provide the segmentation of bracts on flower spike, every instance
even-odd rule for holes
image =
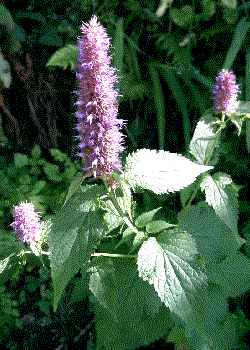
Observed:
[[[94,176],[99,178],[103,176],[108,179],[114,170],[121,171],[121,162],[118,155],[124,150],[123,144],[124,136],[120,131],[123,125],[123,120],[117,120],[118,109],[117,98],[118,94],[114,87],[117,77],[115,74],[116,70],[110,66],[111,58],[108,54],[110,45],[110,41],[105,29],[97,20],[97,16],[93,16],[89,23],[83,23],[81,29],[82,33],[82,37],[78,39],[78,43],[79,53],[77,67],[77,77],[79,89],[77,92],[78,100],[76,103],[78,107],[76,114],[78,121],[76,128],[78,132],[79,146],[79,150],[78,154],[83,160],[83,169],[86,177]]]

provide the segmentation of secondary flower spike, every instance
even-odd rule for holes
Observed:
[[[19,239],[23,242],[31,243],[32,241],[35,242],[39,241],[40,237],[41,228],[40,223],[40,218],[38,214],[35,210],[33,203],[21,202],[17,207],[16,205],[14,211],[15,221],[11,225]]]
[[[224,113],[223,112],[227,114],[234,113],[237,106],[237,96],[239,91],[239,87],[236,83],[236,77],[232,71],[224,70],[222,70],[218,75],[216,79],[216,85],[214,91],[214,93],[215,111],[219,113]]]
[[[121,162],[118,155],[124,150],[123,144],[124,136],[120,131],[123,125],[123,120],[117,120],[118,108],[117,99],[118,93],[113,86],[117,80],[116,69],[110,66],[111,56],[108,55],[110,44],[110,40],[104,27],[97,21],[97,17],[93,16],[89,23],[83,23],[81,29],[82,33],[82,37],[78,39],[78,43],[79,53],[77,67],[77,77],[79,88],[77,92],[78,100],[76,103],[78,107],[76,114],[78,121],[76,128],[78,130],[79,148],[78,156],[83,157],[83,169],[86,173],[87,177],[92,176],[99,177],[103,174],[110,175],[115,170],[121,170]]]

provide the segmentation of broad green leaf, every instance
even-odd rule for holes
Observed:
[[[185,320],[193,312],[192,307],[192,302],[196,299],[200,289],[206,285],[206,276],[204,275],[196,257],[197,251],[195,241],[188,233],[177,229],[171,229],[160,234],[157,240],[155,237],[151,237],[143,243],[138,253],[138,260],[137,260],[139,275],[144,281],[148,281],[150,285],[153,285],[161,300],[169,309],[180,317]]]
[[[16,167],[21,167],[25,166],[29,164],[29,160],[27,156],[28,155],[26,155],[19,153],[15,153],[14,156],[14,163]]]
[[[168,222],[161,220],[156,220],[154,221],[150,221],[146,226],[146,231],[149,233],[153,234],[157,233],[162,232],[162,231],[170,228],[176,226],[176,225],[168,223]]]
[[[72,71],[75,68],[79,51],[77,45],[73,45],[69,44],[61,48],[55,52],[49,60],[46,65],[46,67],[53,66],[57,66],[66,69],[69,65]]]
[[[93,260],[92,264],[95,264],[87,271],[90,273],[89,288],[90,290],[97,299],[100,304],[106,309],[107,309],[117,322],[117,301],[118,297],[117,293],[115,275],[112,260],[101,256]]]
[[[106,197],[106,200],[102,200],[101,202],[101,206],[104,211],[105,209],[104,220],[108,228],[107,233],[112,231],[114,229],[124,224],[124,220],[123,219],[118,212],[114,206],[111,200],[108,199],[108,197]],[[124,213],[124,207],[123,198],[118,196],[116,198],[118,204]]]
[[[123,205],[126,213],[127,213],[131,220],[132,220],[132,206],[133,200],[131,190],[131,188],[127,181],[119,174],[114,172],[112,175],[112,176],[119,184],[123,194]]]
[[[215,283],[219,284],[223,291],[226,297],[236,298],[245,293],[250,289],[250,259],[248,258],[240,252],[231,255],[219,264],[212,265],[208,270],[208,275],[210,280]]]
[[[97,334],[97,347],[100,348],[102,347],[107,350],[131,350],[147,345],[163,336],[173,324],[171,320],[169,312],[161,302],[153,287],[139,278],[136,264],[129,259],[113,259],[113,273],[114,273],[116,293],[112,293],[114,285],[107,283],[105,286],[105,291],[104,295],[108,295],[108,287],[111,286],[109,298],[113,295],[114,300],[112,302],[116,308],[117,320],[115,320],[107,310],[97,304],[95,306],[95,322]]]
[[[219,172],[211,176],[210,174],[206,174],[203,179],[201,184],[201,188],[205,193],[206,198],[206,202],[213,207],[216,213],[221,219],[231,230],[234,236],[239,243],[241,243],[241,238],[238,234],[237,222],[238,220],[238,193],[236,188],[234,185],[230,176],[224,173]]]
[[[226,297],[222,289],[214,284],[210,284],[206,292],[206,300],[203,306],[200,320],[203,324],[207,338],[207,341],[203,338],[192,324],[188,324],[186,328],[186,334],[189,343],[193,349],[200,350],[224,350],[233,349],[236,344],[237,346],[236,324],[228,310],[228,305]]]
[[[83,175],[80,171],[75,177],[71,183],[69,188],[68,191],[64,204],[64,206],[69,199],[77,190],[83,181]]]
[[[96,244],[98,243],[102,236],[105,228],[102,216],[103,211],[99,209],[97,198],[105,193],[104,187],[96,185],[92,186],[86,185],[72,197],[68,201],[56,217],[51,228],[49,245],[51,273],[54,290],[54,311],[67,284],[83,265],[88,262]]]
[[[234,123],[237,129],[237,132],[238,136],[241,134],[242,126],[244,119],[250,117],[250,102],[248,101],[249,102],[238,101],[238,105],[236,108],[235,113],[229,115],[230,120]]]
[[[184,157],[175,153],[166,152],[161,150],[159,151],[146,149],[142,149],[129,155],[128,155],[124,169],[124,176],[133,188],[139,187],[145,189],[151,190],[157,194],[161,194],[165,193],[178,191],[183,188],[191,184],[196,178],[200,174],[213,168],[214,167],[200,165],[196,164]]]
[[[146,212],[140,215],[135,221],[135,226],[138,228],[142,228],[146,226],[153,218],[156,213],[162,208],[160,207],[155,209],[154,209],[148,212]]]
[[[218,159],[217,157],[211,160],[211,152],[213,151],[214,147],[219,148],[219,140],[218,136],[219,136],[217,132],[218,126],[214,117],[210,114],[206,114],[202,116],[202,117],[198,123],[197,123],[195,131],[189,146],[189,151],[195,158],[198,164],[207,164],[208,160],[210,164],[215,165]]]
[[[206,265],[220,262],[228,256],[232,255],[239,249],[241,245],[233,236],[228,228],[223,222],[215,213],[213,209],[205,202],[200,202],[196,205],[192,205],[188,210],[180,212],[178,216],[179,225],[180,229],[184,230],[190,233],[195,240],[199,254],[202,256],[205,261]]]

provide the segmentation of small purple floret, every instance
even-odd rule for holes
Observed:
[[[223,113],[230,114],[235,112],[237,105],[237,96],[239,91],[239,87],[236,83],[236,77],[232,71],[224,70],[222,70],[218,75],[216,79],[216,85],[214,91],[214,95],[215,111],[218,113]]]
[[[19,239],[24,243],[28,243],[35,242],[39,241],[41,232],[40,219],[39,215],[35,211],[33,203],[21,202],[17,207],[16,205],[14,211],[15,221],[11,225]]]
[[[118,108],[117,99],[118,93],[113,86],[117,80],[116,69],[111,67],[111,58],[108,54],[110,44],[110,40],[103,26],[97,21],[97,17],[93,16],[89,23],[83,23],[81,29],[82,33],[82,37],[78,39],[78,43],[79,53],[77,67],[77,78],[79,86],[76,116],[78,120],[76,128],[78,132],[79,146],[78,156],[83,157],[83,169],[86,173],[85,176],[91,176],[100,177],[103,173],[108,177],[115,170],[121,170],[121,162],[118,155],[124,150],[123,144],[124,136],[120,131],[124,123],[123,120],[117,120]]]

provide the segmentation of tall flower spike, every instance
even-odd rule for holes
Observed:
[[[79,53],[77,67],[77,77],[79,88],[77,93],[78,99],[76,103],[78,107],[76,114],[78,121],[76,128],[78,131],[78,138],[80,142],[78,156],[82,157],[84,161],[83,169],[86,173],[86,177],[92,176],[99,177],[104,174],[108,177],[115,170],[121,170],[121,162],[118,155],[124,150],[123,144],[124,136],[120,131],[123,125],[123,120],[117,120],[118,109],[117,98],[118,94],[114,87],[117,77],[115,74],[116,70],[110,66],[111,57],[108,54],[110,44],[110,40],[103,26],[97,21],[97,17],[93,16],[89,23],[83,23],[81,29],[82,33],[82,37],[78,39],[78,43]]]
[[[216,85],[214,91],[214,95],[215,111],[219,113],[223,113],[229,114],[234,113],[237,106],[237,96],[239,91],[239,87],[236,83],[236,77],[232,71],[224,70],[222,70],[218,75],[216,79]]]
[[[14,211],[15,221],[11,225],[19,239],[23,242],[32,243],[30,242],[35,242],[39,241],[41,232],[40,219],[39,215],[35,211],[33,203],[21,202],[17,207],[16,205]]]

